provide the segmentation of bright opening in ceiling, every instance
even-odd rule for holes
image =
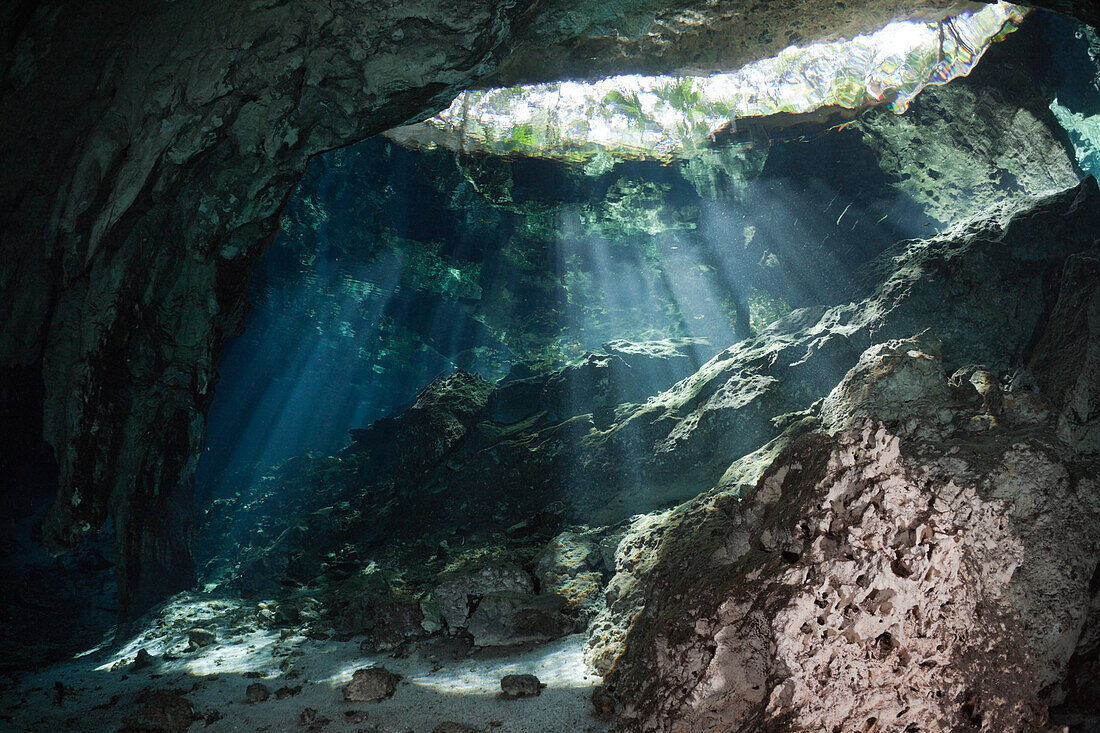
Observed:
[[[590,82],[569,81],[466,92],[458,96],[449,108],[422,123],[398,128],[387,134],[396,142],[413,147],[442,147],[463,152],[528,156],[583,161],[602,153],[617,158],[677,159],[707,148],[718,137],[748,145],[761,134],[781,137],[808,124],[826,128],[854,118],[854,111],[884,103],[900,114],[925,85],[945,83],[970,71],[991,43],[1015,29],[1027,10],[1004,1],[971,13],[964,13],[940,22],[898,22],[848,41],[789,47],[777,56],[750,64],[735,72],[696,77],[623,75]]]

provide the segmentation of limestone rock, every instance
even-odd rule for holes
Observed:
[[[783,430],[776,417],[804,410],[833,390],[867,347],[931,328],[943,344],[944,368],[951,372],[966,364],[980,364],[997,375],[1022,365],[1024,351],[1041,325],[1052,294],[1043,285],[1061,272],[1067,257],[1093,248],[1100,228],[1100,191],[1091,177],[1072,189],[1020,205],[1005,205],[932,238],[886,254],[872,269],[884,272],[884,281],[868,298],[831,308],[806,308],[793,311],[757,335],[726,349],[691,376],[640,406],[623,412],[612,426],[587,440],[581,458],[589,482],[602,487],[601,500],[587,515],[588,521],[612,523],[645,508],[635,487],[641,485],[668,500],[692,496],[717,482],[731,463],[777,436]],[[620,485],[623,489],[609,500],[608,494]],[[621,456],[636,456],[624,466]]]
[[[1068,258],[1061,276],[1057,300],[1049,317],[1043,336],[1035,346],[1028,366],[1041,390],[1058,406],[1057,430],[1059,438],[1081,450],[1100,453],[1100,258],[1095,254],[1080,254]]]
[[[524,594],[531,594],[534,590],[533,580],[523,569],[514,565],[492,565],[469,571],[459,571],[449,575],[432,591],[432,596],[449,628],[454,629],[465,627],[470,616],[471,603],[475,603],[483,596],[490,593],[506,592]]]
[[[976,435],[970,427],[973,416],[986,414],[984,402],[950,390],[934,356],[901,341],[868,349],[829,401],[833,414],[844,415],[835,434],[810,433],[781,442],[749,494],[716,491],[654,520],[652,560],[635,577],[645,589],[633,595],[640,604],[609,680],[624,703],[623,725],[637,729],[752,730],[780,723],[788,730],[848,730],[885,720],[900,728],[953,729],[965,723],[1009,731],[1045,726],[1051,686],[1064,679],[1088,618],[1100,536],[1100,509],[1095,458],[1050,438],[1049,424],[1002,427],[995,420]],[[889,430],[873,413],[881,408],[901,431]],[[949,408],[952,414],[927,414],[928,404]]]
[[[604,579],[602,571],[604,567],[599,545],[601,537],[593,533],[582,533],[568,531],[560,534],[551,541],[536,561],[535,572],[543,591],[561,596],[565,600],[565,609],[585,620],[600,610],[603,601],[602,594]]]
[[[379,702],[392,696],[395,692],[400,677],[380,667],[356,670],[353,674],[352,680],[346,685],[343,691],[344,700],[350,702]]]
[[[616,713],[617,709],[617,704],[615,699],[605,685],[599,685],[592,689],[591,699],[593,707],[593,714],[597,719],[606,720],[612,719]]]
[[[855,366],[825,399],[821,408],[821,419],[826,429],[844,429],[871,415],[886,422],[901,420],[917,414],[928,415],[941,409],[947,400],[947,385],[940,357],[941,343],[930,331],[915,338],[889,341],[872,347],[863,353]]]
[[[515,699],[532,697],[540,695],[542,690],[545,686],[536,676],[528,674],[507,675],[501,679],[502,696],[508,699]]]
[[[135,671],[147,668],[151,666],[155,659],[145,648],[141,648],[137,652],[133,661],[131,664],[130,669]]]
[[[505,382],[489,397],[489,413],[492,419],[501,423],[513,423],[547,411],[553,420],[560,421],[585,413],[595,413],[601,422],[606,422],[614,407],[623,403],[643,401],[649,396],[666,388],[692,373],[698,365],[695,354],[699,351],[715,353],[706,343],[690,339],[667,339],[662,341],[640,342],[617,340],[603,344],[603,353],[590,354],[581,362],[546,376],[539,376]]]
[[[395,590],[389,583],[382,572],[368,567],[341,584],[334,593],[328,604],[327,615],[337,633],[353,635],[365,634],[370,637],[372,648],[380,650],[391,650],[407,640],[423,634],[421,605],[419,601]]]
[[[321,714],[316,710],[312,708],[304,708],[299,715],[298,722],[300,727],[308,728],[310,730],[321,730],[328,726],[331,720]]]
[[[921,93],[903,116],[880,109],[873,110],[856,123],[866,145],[874,150],[881,169],[897,181],[894,185],[921,203],[928,216],[944,225],[977,214],[999,203],[1016,203],[1036,195],[1060,190],[1075,184],[1080,176],[1074,153],[1049,106],[1049,99],[1034,71],[1029,65],[1032,45],[1041,41],[1042,32],[1037,22],[1023,27],[1010,44],[991,46],[982,62],[968,76],[948,85],[929,87]]]
[[[249,685],[246,690],[246,698],[249,703],[256,703],[265,702],[270,696],[270,691],[268,687],[261,683],[257,682]]]
[[[192,649],[196,649],[211,645],[217,641],[216,633],[208,629],[200,628],[194,628],[188,634],[189,645]]]
[[[481,597],[476,608],[469,618],[467,628],[477,646],[503,646],[535,642],[543,642],[566,635],[573,630],[573,622],[561,613],[566,599],[556,595],[530,595],[514,593],[490,593]]]

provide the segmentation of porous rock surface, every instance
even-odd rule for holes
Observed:
[[[1040,70],[1034,67],[1045,43],[1041,23],[1029,23],[1012,35],[1010,42],[993,44],[970,74],[944,86],[930,86],[914,99],[903,116],[880,107],[861,117],[852,127],[875,156],[879,167],[892,179],[891,186],[915,198],[929,218],[944,224],[979,214],[994,203],[1005,202],[1017,203],[1038,194],[1061,190],[1075,184],[1081,175],[1070,142],[1052,111]]]
[[[1100,554],[1100,490],[1097,458],[1053,436],[1054,412],[1044,397],[1026,389],[991,404],[978,387],[993,376],[967,368],[949,382],[942,366],[938,338],[928,333],[871,347],[826,399],[814,432],[791,430],[766,450],[731,467],[732,485],[651,520],[620,546],[621,582],[636,582],[636,613],[608,679],[625,707],[620,723],[627,730],[732,730],[1035,730],[1047,724],[1049,706],[1064,701],[1067,669],[1079,646],[1091,644],[1096,589],[1092,583]]]
[[[398,676],[383,668],[370,668],[368,669],[359,669],[354,672],[351,680],[345,687],[343,692],[344,700],[350,702],[379,702],[392,696],[396,690]]]
[[[601,73],[632,70],[642,58],[658,57],[664,73],[685,69],[701,55],[741,62],[788,44],[863,30],[895,19],[954,9],[954,2],[880,0],[792,5],[681,3],[673,8],[641,0],[620,3],[398,2],[259,0],[251,3],[19,0],[0,8],[0,207],[4,229],[0,295],[6,304],[0,325],[4,399],[28,413],[25,424],[41,423],[58,465],[59,494],[45,523],[44,542],[55,553],[69,549],[112,517],[120,546],[118,584],[124,617],[133,615],[191,581],[191,485],[220,350],[242,323],[248,269],[274,230],[279,210],[311,156],[436,112],[460,90],[497,69],[501,60],[527,43],[533,63],[517,62],[510,76],[519,81],[532,68],[562,70],[596,55]],[[566,62],[548,65],[545,48],[569,49]],[[27,392],[44,392],[41,408],[18,401]],[[724,19],[717,37],[706,32],[717,13]]]

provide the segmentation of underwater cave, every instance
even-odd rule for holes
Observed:
[[[0,730],[503,732],[598,731],[1098,731],[1100,726],[1100,16],[1092,0],[1013,3],[940,0],[581,2],[289,0],[15,0],[0,7],[0,509]]]

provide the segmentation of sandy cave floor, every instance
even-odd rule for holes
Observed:
[[[332,722],[312,730],[428,733],[444,721],[459,723],[475,729],[508,733],[568,731],[598,733],[609,727],[592,716],[591,691],[601,678],[587,670],[582,659],[583,634],[577,634],[530,648],[476,651],[471,657],[458,652],[451,641],[428,639],[399,657],[361,652],[358,641],[311,638],[295,630],[255,628],[242,620],[245,603],[186,594],[172,602],[125,643],[92,650],[73,659],[24,676],[0,692],[0,730],[39,731],[118,730],[126,717],[143,707],[138,699],[157,689],[182,693],[192,704],[198,718],[189,730],[220,731],[304,730],[299,718],[308,707]],[[377,703],[345,703],[341,690],[356,669],[380,665],[402,677],[392,698]],[[511,700],[500,695],[500,680],[505,674],[535,674],[547,686],[539,697]],[[198,624],[217,633],[217,642],[188,652],[187,632]],[[245,689],[259,681],[273,693],[265,702],[249,703]],[[148,668],[133,670],[130,663],[142,647],[156,658]],[[276,700],[276,690],[300,686],[301,691]]]

